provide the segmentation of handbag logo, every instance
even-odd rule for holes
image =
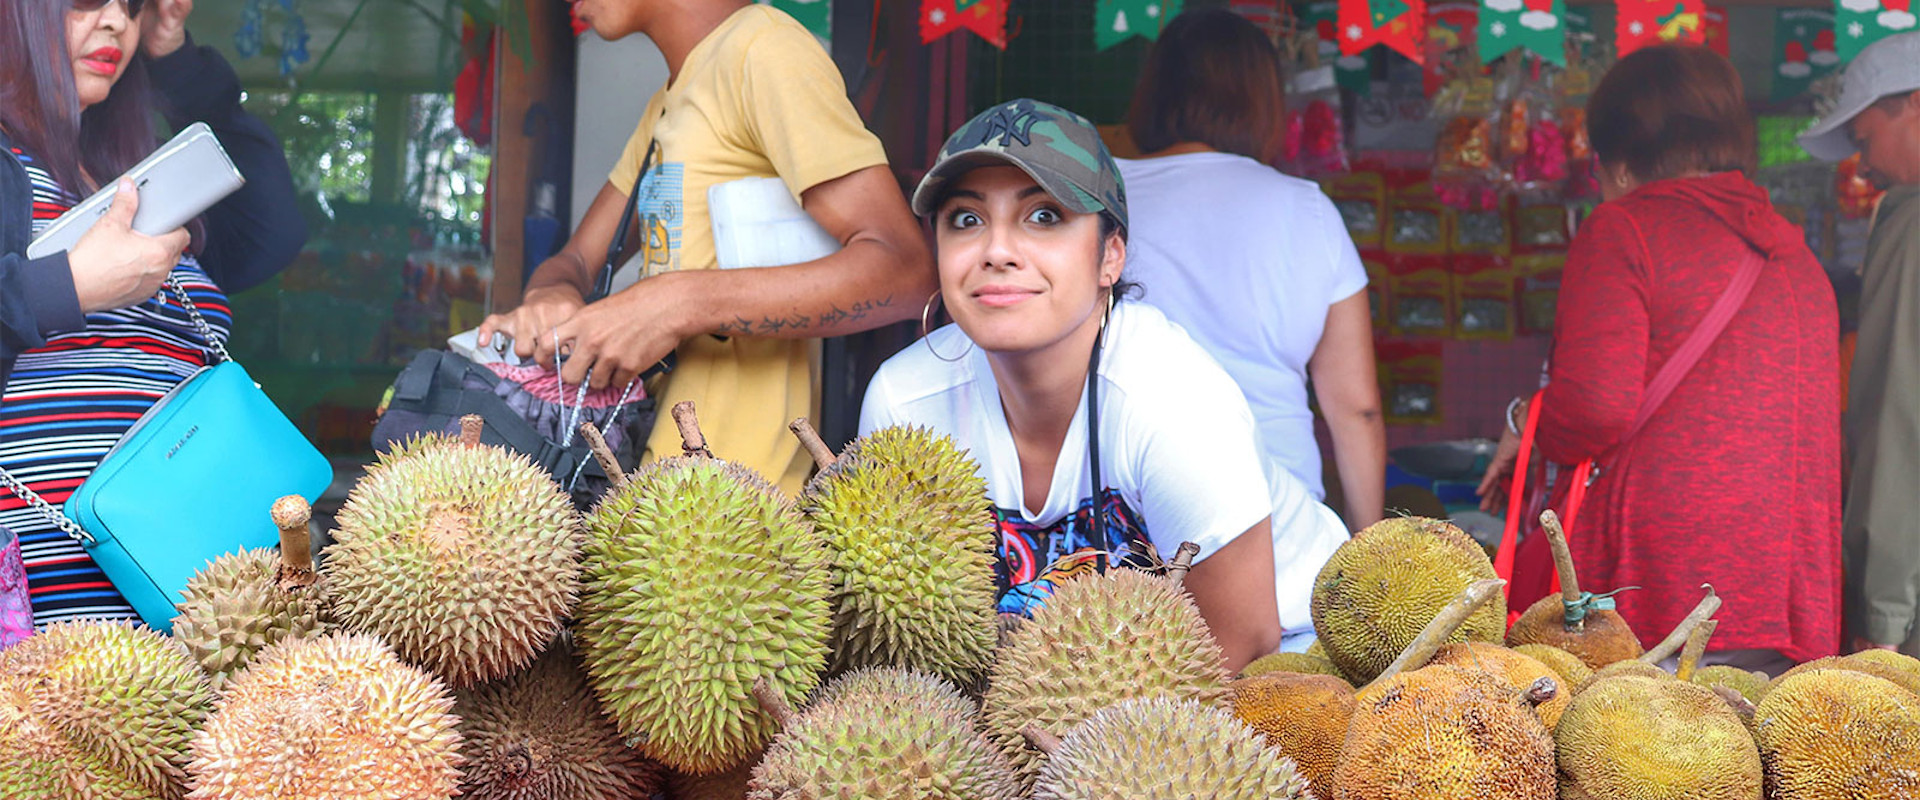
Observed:
[[[166,459],[171,460],[198,431],[199,427],[197,424],[188,429],[184,435],[166,452]]]

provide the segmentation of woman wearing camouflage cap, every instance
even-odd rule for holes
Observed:
[[[1180,328],[1148,305],[1127,298],[1132,287],[1122,279],[1128,222],[1124,189],[1111,157],[1090,122],[1061,108],[1031,100],[1016,100],[985,111],[953,135],[913,197],[913,210],[934,223],[941,300],[955,321],[885,363],[868,389],[861,420],[862,433],[897,424],[926,426],[952,437],[979,462],[999,524],[997,575],[1001,613],[1026,613],[1044,602],[1061,580],[1115,566],[1139,566],[1170,557],[1183,541],[1202,549],[1185,583],[1235,669],[1278,647],[1284,618],[1305,621],[1309,585],[1279,587],[1276,613],[1275,561],[1324,560],[1346,536],[1339,520],[1290,475],[1263,462],[1247,401],[1228,375]]]

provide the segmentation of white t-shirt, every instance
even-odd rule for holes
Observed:
[[[1201,561],[1266,517],[1273,520],[1277,596],[1282,625],[1290,631],[1311,627],[1308,605],[1314,576],[1347,535],[1336,514],[1312,498],[1301,482],[1263,461],[1251,412],[1236,384],[1187,334],[1155,308],[1138,302],[1121,302],[1110,321],[1099,371],[1100,448],[1106,542],[1093,541],[1086,405],[1084,394],[1057,460],[1047,497],[1027,502],[1017,453],[987,356],[955,325],[947,325],[885,362],[869,386],[861,413],[861,434],[892,425],[924,426],[952,437],[978,463],[999,523],[999,611],[1023,614],[1044,601],[1058,582],[1075,574],[1142,560],[1129,554],[1150,548],[1169,560],[1183,541],[1199,544]]]
[[[1366,289],[1368,276],[1337,209],[1314,182],[1288,176],[1250,158],[1226,153],[1195,153],[1143,160],[1118,160],[1129,203],[1128,277],[1144,286],[1146,299],[1187,330],[1241,386],[1257,420],[1267,454],[1306,484],[1316,498],[1323,498],[1322,469],[1307,394],[1307,364],[1320,340],[1330,306]]]

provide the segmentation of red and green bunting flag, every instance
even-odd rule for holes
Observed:
[[[1098,0],[1096,5],[1094,37],[1097,50],[1105,50],[1136,36],[1155,41],[1167,23],[1183,9],[1184,0]]]
[[[1423,45],[1426,31],[1425,0],[1340,0],[1337,25],[1341,52],[1346,55],[1356,55],[1375,45],[1384,45],[1403,54],[1417,63],[1424,63]]]
[[[920,15],[920,32],[923,43],[930,43],[955,31],[963,29],[970,30],[1003,51],[1008,43],[1005,31],[1008,0],[922,0]]]
[[[1789,8],[1776,11],[1776,42],[1773,56],[1772,97],[1776,100],[1786,100],[1805,93],[1814,81],[1834,71],[1841,61],[1836,49],[1833,12],[1822,9]]]
[[[1842,62],[1848,62],[1865,47],[1888,35],[1916,31],[1916,18],[1912,0],[1836,0],[1835,28],[1838,56]]]
[[[1480,13],[1477,33],[1478,49],[1481,60],[1489,63],[1515,49],[1524,49],[1555,65],[1565,66],[1567,26],[1565,0],[1484,0]]]
[[[1691,44],[1704,44],[1706,40],[1706,9],[1703,0],[1617,0],[1617,52],[1623,57],[1640,48],[1663,42],[1677,42]]]
[[[1330,61],[1334,64],[1336,81],[1340,87],[1365,95],[1370,93],[1372,77],[1372,62],[1376,55],[1372,50],[1356,55],[1342,55],[1338,27],[1341,2],[1337,0],[1316,0],[1305,5],[1301,10],[1301,23],[1316,32],[1318,54],[1322,63]]]
[[[1703,33],[1705,46],[1725,58],[1731,58],[1730,47],[1728,13],[1724,6],[1707,5],[1703,17]]]

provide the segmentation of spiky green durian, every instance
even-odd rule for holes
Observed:
[[[853,441],[837,459],[801,419],[793,428],[823,464],[820,472],[808,485],[799,503],[832,550],[834,598],[833,665],[841,670],[867,666],[898,666],[932,673],[963,684],[976,680],[989,664],[996,639],[993,572],[996,531],[985,484],[972,460],[946,437],[923,428],[889,427]]]
[[[825,664],[830,621],[828,555],[818,535],[786,498],[753,471],[702,454],[654,461],[621,480],[589,517],[584,590],[575,632],[592,687],[621,732],[649,756],[682,773],[709,774],[733,768],[772,739],[776,725],[750,694],[755,681],[764,678],[797,705],[816,687]],[[690,427],[691,411],[673,410]],[[704,452],[704,446],[689,445],[689,452]]]
[[[1258,731],[1216,707],[1162,696],[1127,700],[1102,710],[1072,729],[1057,744],[1043,740],[1040,746],[1049,749],[1035,786],[1034,800],[1162,800],[1174,798],[1214,798],[1218,800],[1295,800],[1312,797],[1306,779],[1292,761],[1265,746]]]
[[[1404,650],[1439,610],[1474,582],[1495,577],[1493,566],[1484,551],[1456,526],[1442,520],[1407,517],[1386,519],[1367,528],[1339,547],[1319,572],[1312,595],[1311,612],[1315,629],[1329,659],[1351,681],[1358,684],[1373,680]],[[1505,633],[1505,599],[1484,605],[1449,641],[1501,642]]]
[[[455,700],[436,678],[403,662],[379,640],[365,635],[337,633],[285,641],[258,654],[250,667],[230,680],[211,717],[192,744],[190,800],[340,800],[436,800],[456,794],[462,760],[457,721],[449,712]]]
[[[12,800],[174,800],[184,795],[188,744],[212,707],[213,692],[208,680],[181,645],[145,628],[119,622],[72,622],[55,624],[0,653],[0,796]]]
[[[457,693],[454,710],[464,742],[462,749],[466,762],[459,795],[470,800],[626,800],[650,797],[661,788],[664,771],[625,743],[592,694],[569,640],[563,639],[553,643],[529,670]]]
[[[329,626],[323,611],[323,589],[316,585],[307,535],[310,510],[304,499],[296,495],[283,498],[273,506],[272,515],[282,531],[282,548],[252,550],[220,556],[188,582],[172,627],[174,637],[187,647],[198,664],[209,673],[217,690],[231,675],[245,668],[254,654],[285,639],[322,634]]]
[[[384,456],[350,492],[322,568],[333,615],[346,629],[378,636],[406,661],[432,670],[456,688],[503,677],[523,668],[557,635],[578,594],[580,533],[570,500],[550,476],[522,455],[479,443],[478,417],[469,417],[462,438],[428,436],[400,446]]]
[[[1038,772],[1038,763],[1021,732],[1031,726],[1057,737],[1102,709],[1126,699],[1165,696],[1224,708],[1228,698],[1223,654],[1192,599],[1171,579],[1129,569],[1113,569],[1106,574],[1065,581],[1001,651],[984,698],[986,729],[1029,783]]]
[[[972,701],[939,677],[892,668],[870,668],[846,674],[821,691],[817,701],[797,716],[778,708],[776,715],[791,716],[755,770],[749,800],[811,800],[818,797],[845,800],[885,800],[910,797],[919,800],[1018,800],[1024,795],[1008,761],[973,725],[977,711]]]

